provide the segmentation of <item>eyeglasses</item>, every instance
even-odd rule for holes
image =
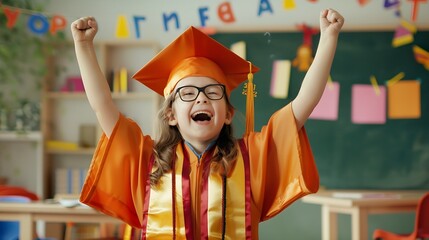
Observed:
[[[218,100],[222,99],[225,93],[225,86],[221,84],[210,84],[203,87],[189,86],[184,86],[180,87],[176,90],[175,94],[178,94],[181,100],[185,102],[191,102],[197,99],[201,91],[202,92],[203,92],[208,99],[213,100]]]

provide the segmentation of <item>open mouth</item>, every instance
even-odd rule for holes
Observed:
[[[212,117],[212,115],[210,113],[206,112],[197,112],[192,115],[192,119],[195,121],[210,121]]]

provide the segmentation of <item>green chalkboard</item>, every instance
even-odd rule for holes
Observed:
[[[332,79],[340,83],[339,117],[337,121],[329,121],[309,119],[305,125],[320,174],[321,185],[327,188],[350,189],[429,189],[429,71],[415,61],[411,45],[416,44],[425,49],[429,49],[429,32],[419,31],[415,34],[413,44],[393,48],[391,44],[394,32],[341,32],[337,50],[331,73]],[[282,59],[295,59],[296,50],[303,40],[302,33],[260,32],[256,33],[219,33],[212,36],[227,47],[238,41],[245,41],[247,48],[247,58],[262,69],[255,76],[258,95],[255,101],[255,130],[259,131],[275,111],[291,101],[296,96],[305,73],[292,68],[289,95],[288,99],[273,99],[269,94],[272,65],[273,60]],[[405,72],[405,79],[417,79],[421,81],[421,108],[422,114],[420,119],[403,119],[399,120],[387,119],[386,125],[360,125],[351,123],[351,89],[353,84],[370,84],[370,76],[375,75],[380,85],[400,72]],[[244,128],[245,101],[240,89],[232,93],[231,100],[237,111],[234,122],[235,136],[241,136]],[[313,51],[317,46],[319,35],[314,35],[313,40]]]

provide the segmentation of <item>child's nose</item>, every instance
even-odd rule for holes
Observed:
[[[206,95],[202,90],[197,97],[196,102],[199,103],[206,103],[208,101],[208,97]]]

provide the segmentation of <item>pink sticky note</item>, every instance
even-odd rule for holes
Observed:
[[[319,102],[311,114],[309,118],[311,119],[332,120],[337,120],[338,118],[339,96],[340,91],[340,87],[338,82],[329,82],[326,86],[322,96]]]
[[[379,86],[379,90],[378,94],[376,90],[372,85],[356,84],[352,86],[352,105],[351,122],[359,124],[384,124],[386,121],[386,88],[383,86]]]

